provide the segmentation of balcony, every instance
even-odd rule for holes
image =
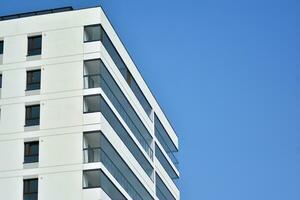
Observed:
[[[177,169],[178,169],[179,161],[178,163],[177,154],[178,150],[176,146],[175,146],[173,142],[170,138],[167,132],[155,114],[154,125],[155,123],[155,135],[158,140],[169,157]]]
[[[159,199],[160,200],[176,200],[176,199],[167,187],[159,176],[160,175],[156,174],[156,195]]]
[[[84,113],[86,113],[101,112],[104,117],[111,126],[112,128],[125,145],[128,149],[150,178],[153,180],[153,168],[148,160],[136,143],[132,138],[118,118],[107,103],[105,101],[102,96],[98,95],[92,95],[90,96],[84,96]]]
[[[132,198],[132,199],[143,200],[151,200],[153,199],[131,170],[110,143],[101,132],[93,132],[89,133],[84,133],[84,146],[83,153],[84,163],[101,162],[115,179]],[[98,187],[101,183],[98,180],[98,176],[91,176],[90,181],[85,182],[85,187],[88,188]]]
[[[89,60],[84,62],[84,87],[85,89],[101,87],[119,113],[139,142],[148,155],[153,161],[153,151],[151,146],[153,139],[148,131],[130,104],[125,96],[104,65],[101,60]]]
[[[83,200],[98,199],[110,199],[115,200],[113,199],[123,200],[127,200],[124,196],[109,179],[103,172],[103,171],[99,169],[94,169],[96,170],[87,170],[83,171]],[[109,197],[110,198],[105,198],[105,197]]]

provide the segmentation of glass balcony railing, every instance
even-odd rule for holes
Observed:
[[[127,199],[120,191],[115,185],[107,176],[102,170],[103,169],[94,169],[90,170],[84,170],[83,173],[83,179],[82,177],[83,182],[82,185],[84,190],[91,189],[100,188],[113,200],[125,200]]]
[[[84,87],[85,89],[90,88],[96,88],[100,87],[100,74],[94,74],[90,75],[84,75]]]
[[[171,151],[169,147],[168,149],[168,144],[167,146],[165,141],[160,134],[156,134],[156,136],[157,138],[164,148],[164,149],[171,160],[177,169],[179,165],[179,162],[176,155],[177,152],[175,151]]]
[[[146,157],[146,155],[142,153],[142,149],[139,148],[137,144],[129,134],[128,132],[107,103],[103,98],[101,95],[95,95],[91,96],[84,96],[84,113],[95,112],[101,112],[104,117],[111,126],[111,127],[122,141],[134,157],[144,170],[151,179],[153,182],[153,168],[150,162]]]
[[[176,200],[175,198],[168,188],[159,176],[160,175],[156,174],[156,196],[157,196],[159,200]]]
[[[152,141],[150,134],[144,126],[129,103],[124,95],[118,87],[114,81],[109,75],[107,70],[101,67],[101,71],[103,71],[104,76],[101,74],[84,75],[84,88],[92,88],[101,87],[119,113],[139,142],[148,155],[153,161],[153,151],[150,145]],[[146,134],[148,139],[148,142],[144,136],[142,136]]]
[[[100,156],[101,152],[101,148],[99,147],[95,147],[91,148],[85,148],[83,149],[84,157],[83,155],[84,161],[84,163],[101,162]]]
[[[131,197],[136,200],[143,200],[143,199],[131,184],[127,179],[126,177],[119,169],[109,157],[101,148],[102,147],[97,147],[93,148],[87,148],[83,150],[84,154],[84,161],[85,163],[98,162],[102,162],[103,164],[111,174],[118,182]]]
[[[156,115],[155,115],[154,119],[155,131],[155,135],[158,140],[169,157],[177,169],[179,164],[176,153],[178,152],[178,150],[176,146],[174,144],[169,135],[165,129]]]

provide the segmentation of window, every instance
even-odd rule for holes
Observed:
[[[0,88],[2,88],[2,74],[0,74]]]
[[[92,25],[88,26],[85,26],[84,29],[84,42],[100,41],[101,37],[101,29],[100,25]]]
[[[0,41],[0,54],[3,54],[4,46],[4,41]]]
[[[38,162],[39,158],[39,141],[34,141],[30,142],[25,142],[24,145],[24,163],[31,163]]]
[[[38,198],[38,179],[25,179],[27,180],[23,180],[23,200],[37,200]]]
[[[84,113],[100,112],[100,95],[90,95],[88,96],[84,96]]]
[[[126,200],[126,199],[122,193],[119,190],[113,183],[106,175],[101,169],[95,169],[93,170],[87,170],[83,171],[83,189],[98,188],[102,188],[105,193],[111,198],[109,199],[122,200]]]
[[[26,106],[26,111],[25,122],[25,126],[30,126],[39,125],[40,121],[40,105],[29,105],[31,106]]]
[[[41,74],[41,70],[40,69],[38,70],[27,71],[27,81],[26,90],[35,90],[40,89]]]
[[[41,54],[42,40],[42,36],[40,35],[38,36],[36,36],[28,37],[28,56],[40,55]]]

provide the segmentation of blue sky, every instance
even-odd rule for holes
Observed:
[[[183,200],[300,200],[300,194],[300,38],[300,2],[291,0],[229,0],[202,0],[170,1],[162,0],[144,1],[132,0],[126,1],[104,0],[99,2],[91,0],[51,0],[35,1],[31,0],[21,1],[12,0],[0,2],[0,15],[71,5],[76,8],[101,4],[105,10],[145,79],[176,129],[180,139],[180,168],[182,177],[180,183]]]

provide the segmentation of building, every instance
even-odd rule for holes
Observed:
[[[101,8],[97,7],[75,10],[71,7],[67,7],[0,17],[0,75],[1,79],[0,118],[0,200],[95,200],[104,199],[121,200],[125,199],[142,200],[180,200],[180,193],[176,182],[179,177],[176,154],[178,150],[178,137],[155,99]]]

